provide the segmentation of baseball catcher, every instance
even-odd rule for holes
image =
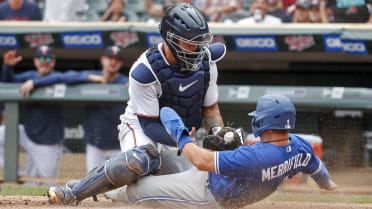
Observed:
[[[226,52],[226,46],[222,43],[212,43],[213,37],[209,29],[208,22],[200,11],[191,4],[178,4],[168,8],[159,25],[159,31],[163,39],[161,43],[155,45],[142,53],[132,65],[129,74],[128,92],[129,96],[124,113],[120,115],[120,120],[118,138],[120,142],[122,154],[105,162],[91,172],[72,187],[52,187],[47,191],[50,203],[69,205],[79,202],[88,197],[128,185],[132,185],[145,176],[155,174],[162,170],[168,174],[169,170],[163,169],[164,162],[163,155],[164,150],[176,150],[177,143],[162,124],[159,117],[160,109],[165,106],[174,108],[181,115],[188,129],[197,129],[203,126],[208,130],[213,125],[224,126],[218,103],[218,87],[217,83],[218,75],[217,62],[223,58]],[[179,165],[179,158],[171,156],[168,161]],[[183,166],[179,169],[173,169],[178,172],[183,170]],[[118,195],[122,195],[120,190]]]

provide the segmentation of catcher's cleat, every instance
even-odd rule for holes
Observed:
[[[67,182],[65,186],[66,188],[72,190],[76,184],[77,185],[80,181],[78,180],[71,180]]]
[[[77,200],[76,197],[70,189],[62,187],[50,187],[47,193],[47,194],[49,201],[50,204],[67,205],[78,205],[80,201]]]

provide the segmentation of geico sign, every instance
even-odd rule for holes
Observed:
[[[362,43],[342,43],[342,45],[343,51],[350,52],[362,52],[366,51],[365,45]]]
[[[150,45],[152,45],[162,42],[163,40],[161,36],[152,35],[148,37],[148,41]]]
[[[240,38],[236,40],[237,46],[242,47],[264,47],[271,48],[276,46],[275,40],[271,38]]]
[[[341,40],[338,38],[327,38],[326,40],[326,44],[328,47],[337,48],[342,46]]]
[[[84,44],[85,45],[96,44],[100,44],[102,43],[101,36],[99,35],[67,35],[63,37],[63,40],[65,44],[78,45]]]
[[[17,45],[17,41],[15,37],[13,36],[0,36],[0,46],[13,46]]]

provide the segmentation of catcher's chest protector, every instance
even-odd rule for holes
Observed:
[[[170,66],[166,64],[158,49],[152,49],[147,54],[147,58],[151,66],[152,70],[156,75],[161,84],[162,90],[162,96],[159,98],[160,108],[165,106],[172,107],[181,117],[184,121],[185,124],[189,129],[193,127],[198,128],[202,126],[202,107],[205,94],[209,84],[210,77],[208,60],[205,60],[198,71],[186,71],[188,70],[181,71],[180,66]]]

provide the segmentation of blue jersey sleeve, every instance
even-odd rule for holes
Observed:
[[[26,81],[34,78],[37,77],[37,73],[36,70],[32,70],[17,74],[14,74],[14,67],[12,66],[7,65],[3,64],[2,69],[2,81],[5,82],[18,82],[16,83],[24,82]]]
[[[247,146],[241,146],[241,147],[232,151],[224,151],[216,152],[215,161],[215,166],[216,164],[215,171],[216,173],[228,176],[233,176],[238,177],[247,175],[247,171],[251,170],[255,170],[261,165],[258,165],[258,161],[254,152],[254,150]]]
[[[300,144],[301,150],[303,150],[304,153],[308,153],[309,157],[305,158],[308,159],[308,160],[303,163],[304,165],[303,169],[300,171],[306,174],[312,174],[320,169],[321,165],[321,161],[320,160],[315,154],[312,147],[308,142],[301,138],[297,136],[291,135],[293,137],[297,137],[298,143]]]
[[[313,173],[312,172],[311,176],[318,185],[323,188],[329,188],[330,184],[330,179],[328,171],[325,165],[319,160],[320,161],[320,165],[318,169]]]
[[[59,83],[63,82],[62,81],[61,76],[62,78],[62,73],[56,72],[54,72],[44,76],[39,76],[32,79],[34,83],[34,86],[37,87],[45,86],[54,84]]]
[[[92,72],[88,71],[76,71],[70,70],[66,72],[65,72],[62,77],[62,81],[67,84],[72,85],[70,84],[85,83],[89,83],[90,81],[88,80],[89,74]]]
[[[1,77],[3,82],[12,82],[14,78],[14,70],[13,66],[8,66],[10,65],[3,64],[2,67],[2,77]]]
[[[63,82],[69,85],[78,84],[89,83],[93,83],[93,82],[89,80],[89,75],[97,75],[102,76],[102,70],[88,70],[80,71],[70,70],[66,72],[65,72],[62,77],[62,82]],[[128,83],[128,77],[119,73],[116,79],[115,79],[108,83],[122,84],[124,84]]]

